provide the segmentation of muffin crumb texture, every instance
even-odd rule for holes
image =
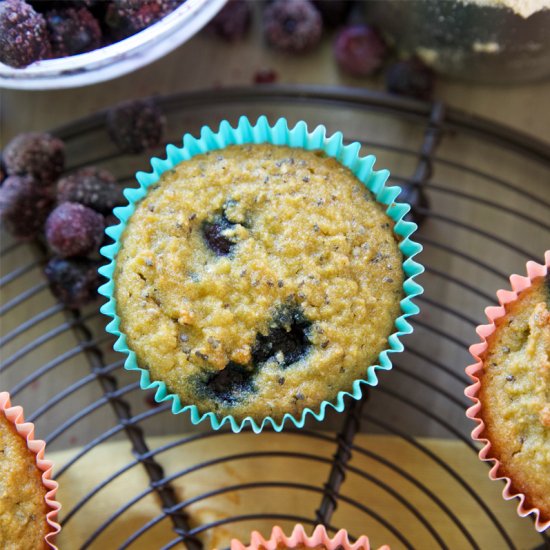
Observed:
[[[376,363],[400,312],[403,279],[402,258],[391,220],[364,185],[345,167],[322,153],[269,145],[245,145],[199,155],[165,173],[137,206],[123,234],[115,272],[115,296],[122,330],[141,367],[149,369],[153,380],[163,380],[184,405],[195,404],[202,413],[210,411],[240,419],[250,416],[259,421],[267,416],[280,420],[286,412],[295,415],[307,407],[318,410],[321,400],[333,401],[340,390],[351,390],[353,380],[366,377],[368,366]]]
[[[0,412],[0,547],[5,550],[36,549],[45,548],[44,538],[49,531],[46,519],[47,507],[45,499],[46,490],[42,483],[41,474],[36,465],[36,457],[27,447],[24,438],[18,434],[12,423],[7,420],[3,412]]]
[[[532,286],[521,292],[517,300],[506,306],[506,315],[497,321],[497,329],[488,340],[488,348],[483,358],[484,368],[481,380],[480,400],[482,404],[482,416],[486,426],[484,436],[492,443],[491,454],[501,462],[499,473],[511,478],[513,487],[527,496],[527,505],[539,507],[546,519],[550,517],[550,310],[550,278],[540,277],[534,280]]]

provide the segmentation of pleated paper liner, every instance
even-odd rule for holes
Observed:
[[[36,465],[41,474],[42,482],[47,491],[45,496],[45,500],[48,510],[46,516],[46,520],[49,526],[49,531],[45,538],[46,545],[50,548],[56,550],[55,539],[61,528],[57,520],[57,516],[61,506],[55,499],[58,484],[52,478],[53,463],[44,458],[45,446],[45,442],[34,438],[34,424],[30,422],[25,422],[23,410],[21,406],[12,406],[10,400],[10,396],[8,392],[0,392],[0,414],[4,414],[7,420],[13,424],[17,432],[26,442],[28,448],[32,453],[36,455]]]
[[[526,266],[527,276],[514,275],[510,276],[511,290],[500,290],[496,292],[500,306],[488,307],[485,310],[489,323],[477,327],[476,331],[482,341],[471,346],[470,351],[476,362],[466,368],[466,372],[474,383],[465,389],[465,395],[475,403],[467,411],[467,416],[478,424],[472,432],[472,439],[485,444],[479,453],[480,460],[493,463],[488,476],[493,480],[505,480],[505,486],[503,490],[503,499],[510,500],[515,498],[519,500],[517,510],[519,516],[524,517],[530,514],[535,515],[535,527],[540,533],[550,527],[550,517],[543,517],[542,512],[536,507],[529,505],[529,497],[515,488],[513,479],[502,474],[500,461],[491,455],[491,443],[484,435],[485,426],[481,413],[482,404],[478,396],[481,385],[479,375],[483,369],[483,361],[482,357],[488,347],[487,339],[495,332],[496,326],[495,322],[506,314],[505,306],[513,302],[518,298],[518,294],[531,286],[533,279],[547,275],[550,265],[550,249],[545,254],[544,265],[529,260]]]
[[[267,540],[258,532],[252,532],[250,543],[246,545],[235,539],[231,541],[230,550],[276,550],[286,548],[290,549],[299,548],[322,548],[328,550],[375,550],[369,545],[369,540],[366,536],[362,536],[354,542],[350,542],[347,532],[343,528],[339,531],[331,538],[323,525],[318,525],[314,530],[311,536],[308,536],[303,526],[299,524],[297,524],[290,535],[286,536],[283,530],[279,526],[274,527],[270,536]],[[385,545],[377,550],[390,550],[389,546]]]
[[[172,401],[171,411],[175,414],[187,411],[193,424],[209,421],[214,430],[228,424],[234,432],[239,432],[248,424],[256,434],[269,425],[276,431],[281,431],[287,422],[301,429],[309,415],[322,422],[329,407],[341,413],[345,408],[345,398],[360,399],[365,385],[374,386],[378,383],[376,371],[392,369],[391,355],[403,351],[402,336],[412,333],[412,327],[407,319],[420,311],[412,299],[422,293],[422,288],[413,280],[424,268],[413,259],[423,248],[409,238],[418,226],[403,219],[411,207],[395,202],[401,188],[384,186],[389,175],[387,170],[373,171],[375,157],[371,155],[364,157],[359,156],[360,143],[343,144],[343,135],[338,132],[329,137],[324,126],[318,126],[310,133],[305,122],[299,122],[291,129],[286,120],[281,118],[274,125],[270,125],[266,117],[262,115],[254,125],[245,117],[241,117],[236,129],[224,120],[216,132],[204,126],[198,139],[187,133],[183,138],[183,146],[167,145],[165,159],[151,158],[152,173],[137,172],[136,177],[140,187],[126,189],[124,193],[129,202],[127,206],[116,208],[113,213],[122,222],[105,230],[115,243],[102,248],[101,253],[111,262],[99,270],[108,280],[98,291],[109,300],[100,310],[112,319],[105,328],[117,338],[114,349],[126,355],[125,369],[139,372],[141,389],[154,389],[156,402]],[[151,379],[149,371],[140,367],[135,354],[127,345],[126,337],[120,330],[120,319],[117,313],[114,295],[114,277],[116,257],[120,247],[122,233],[138,202],[145,197],[150,186],[156,183],[164,172],[170,170],[178,164],[199,154],[222,149],[231,144],[267,143],[311,150],[321,150],[351,170],[355,175],[373,194],[378,202],[386,206],[386,213],[394,222],[394,231],[400,240],[399,247],[402,253],[405,278],[403,285],[404,297],[401,301],[401,315],[395,320],[395,332],[389,336],[387,349],[380,353],[378,363],[365,368],[365,378],[354,381],[350,391],[340,391],[334,401],[322,401],[316,411],[306,407],[296,418],[287,412],[280,421],[268,416],[260,420],[248,417],[239,421],[231,415],[218,417],[214,412],[201,413],[194,404],[182,403],[178,395],[171,394],[163,381]]]

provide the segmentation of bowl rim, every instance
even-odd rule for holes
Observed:
[[[24,68],[14,68],[0,62],[0,88],[38,90],[78,87],[113,79],[145,66],[173,50],[192,36],[212,19],[216,13],[220,10],[227,0],[186,0],[181,5],[160,20],[139,32],[122,40],[86,53],[65,57],[38,61]]]

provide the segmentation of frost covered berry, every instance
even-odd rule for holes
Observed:
[[[49,282],[51,290],[54,296],[70,308],[78,308],[92,301],[98,296],[97,290],[101,282],[101,277],[98,273],[98,268],[102,265],[102,261],[84,258],[72,258],[68,259],[58,258],[52,258],[47,264],[44,272]]]
[[[55,57],[63,57],[80,54],[86,52],[91,51],[100,47],[102,40],[102,33],[99,23],[86,7],[77,8],[55,9],[50,11],[45,14],[46,23],[49,37],[52,48],[52,55]]]
[[[108,5],[105,20],[114,37],[118,40],[128,37],[140,31],[154,23],[175,9],[181,2],[181,0],[115,0]]]
[[[342,29],[338,34],[334,43],[334,54],[339,67],[348,73],[357,76],[368,76],[374,73],[382,66],[387,54],[387,48],[384,41],[376,29],[368,25],[351,25]]]
[[[118,104],[107,113],[107,129],[112,140],[123,153],[139,153],[156,146],[162,142],[166,121],[159,107],[152,100],[134,100]]]
[[[32,6],[23,0],[5,0],[0,3],[0,62],[13,67],[22,68],[38,60],[48,58],[51,52],[44,17],[35,11]]]
[[[414,57],[408,60],[398,62],[389,67],[386,76],[386,84],[388,91],[396,94],[408,96],[418,99],[427,100],[431,99],[435,82],[435,75],[433,71],[423,63],[420,59]]]
[[[219,36],[228,41],[235,41],[243,38],[249,28],[251,19],[251,10],[248,0],[229,0],[216,16],[212,20],[208,26]]]
[[[97,250],[103,239],[104,219],[102,215],[87,207],[76,203],[67,202],[56,207],[47,218],[45,226],[46,239],[53,252],[61,257],[84,256]]]
[[[33,176],[38,184],[47,185],[51,184],[57,179],[64,169],[65,157],[65,147],[61,140],[47,133],[30,132],[17,135],[7,144],[3,153],[3,159],[8,175],[29,174]]]
[[[91,166],[81,169],[71,174],[60,179],[57,185],[57,197],[59,203],[70,202],[79,203],[95,210],[103,214],[108,214],[114,207],[123,203],[123,196],[120,188],[116,183],[114,176],[106,170]]]
[[[0,188],[0,219],[6,230],[18,238],[25,239],[32,238],[42,231],[46,219],[54,204],[54,194],[52,188],[39,185],[30,175],[13,175],[6,178]]]
[[[281,51],[299,53],[310,50],[320,42],[322,31],[322,21],[320,13],[309,0],[276,0],[265,8],[263,16],[263,24],[264,34],[268,44]]]

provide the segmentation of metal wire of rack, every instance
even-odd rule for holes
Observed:
[[[426,247],[421,259],[427,269],[422,281],[427,293],[419,300],[422,310],[402,355],[361,402],[350,402],[346,414],[330,416],[326,422],[272,436],[281,447],[244,449],[236,444],[248,435],[195,430],[180,416],[174,417],[166,405],[156,405],[143,396],[136,378],[122,369],[122,359],[112,352],[112,340],[104,331],[97,304],[80,311],[68,311],[51,297],[41,271],[48,252],[41,243],[24,244],[3,235],[0,256],[2,264],[0,319],[2,323],[0,377],[15,401],[24,405],[28,419],[35,422],[50,451],[66,448],[64,461],[55,472],[61,487],[95,451],[115,441],[128,443],[133,458],[122,462],[63,509],[61,521],[65,532],[76,525],[81,529],[78,548],[172,548],[181,545],[197,550],[214,543],[204,535],[265,522],[324,524],[332,531],[345,526],[357,537],[363,527],[378,528],[400,548],[463,548],[503,547],[512,548],[545,548],[549,543],[548,535],[536,535],[529,522],[513,515],[514,504],[490,500],[472,473],[486,470],[475,456],[478,449],[468,436],[472,426],[464,419],[467,348],[475,339],[473,328],[482,321],[483,306],[494,303],[495,290],[505,286],[508,273],[522,272],[526,259],[540,259],[550,238],[550,147],[516,131],[455,110],[440,103],[429,104],[357,89],[271,86],[180,94],[157,99],[169,118],[170,142],[177,142],[181,134],[227,118],[234,123],[239,114],[280,116],[343,130],[347,140],[361,142],[365,151],[377,153],[379,165],[392,169],[392,183],[412,185],[430,200],[416,204],[416,215],[426,217],[416,238]],[[134,169],[146,169],[145,159],[120,155],[106,137],[104,113],[98,113],[54,131],[68,146],[69,171],[91,163],[111,169],[122,185],[131,185]],[[216,468],[260,463],[264,466],[284,459],[293,467],[277,476],[261,475],[256,479],[216,483]],[[122,489],[122,504],[90,519],[88,507],[130,472],[141,469],[145,474],[138,486]],[[409,450],[423,467],[446,482],[435,487],[428,476],[412,473],[406,460],[385,451],[377,444],[387,436]],[[118,539],[112,537],[128,513],[154,495],[153,512]],[[454,443],[471,461],[458,465],[430,443],[433,438]],[[225,513],[207,517],[196,512],[203,503],[226,498]],[[202,472],[214,479],[214,485],[187,494],[193,476]],[[310,479],[294,478],[293,465],[304,464],[316,474]],[[166,467],[165,459],[171,452],[192,462]],[[270,506],[273,494],[288,495],[288,506]],[[192,448],[210,445],[202,454],[193,455]],[[458,495],[467,502],[467,508],[456,508]],[[361,499],[352,491],[351,485],[361,485]],[[156,438],[171,433],[169,441]]]

